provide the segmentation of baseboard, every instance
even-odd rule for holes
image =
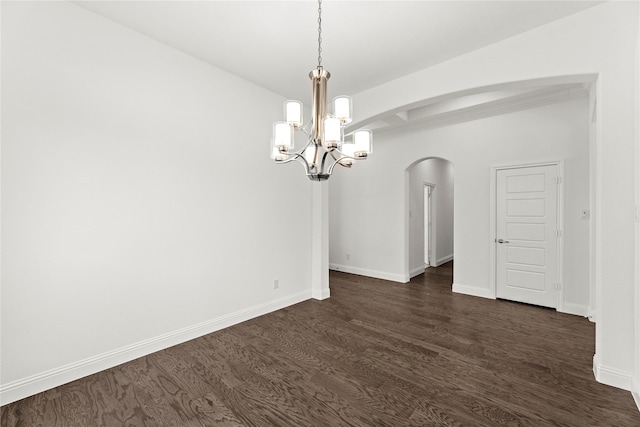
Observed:
[[[425,272],[425,268],[423,265],[422,267],[414,268],[416,269],[411,270],[409,274],[410,278],[412,278]]]
[[[376,278],[403,283],[409,282],[409,278],[404,275],[373,270],[360,268],[356,267],[337,264],[329,263],[329,269],[331,270],[340,271],[353,274]]]
[[[639,411],[640,411],[640,381],[637,381],[633,380],[632,383],[632,395],[635,402],[637,406]]]
[[[454,283],[452,287],[452,292],[468,295],[490,299],[495,299],[495,296],[491,290],[487,288],[481,288],[455,283]]]
[[[452,254],[449,255],[436,260],[436,265],[434,266],[439,266],[454,259],[454,255]]]
[[[64,384],[113,367],[135,359],[237,324],[309,299],[311,295],[309,291],[305,291],[261,304],[165,334],[108,352],[5,384],[0,385],[0,405],[4,405]]]
[[[595,309],[589,308],[588,311],[588,319],[593,323],[597,323],[597,313]]]
[[[560,312],[584,317],[589,317],[589,308],[586,306],[570,303],[563,303],[561,309],[557,310]]]
[[[598,382],[615,387],[629,391],[632,391],[632,373],[614,368],[608,367],[601,364],[597,355],[594,355],[593,360],[593,370],[595,378]]]
[[[312,298],[318,300],[322,300],[330,298],[330,290],[329,288],[325,288],[320,290],[315,290],[317,289],[312,290]]]

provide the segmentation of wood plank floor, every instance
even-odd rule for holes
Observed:
[[[482,299],[451,293],[452,264],[430,269],[406,285],[336,272],[331,272],[331,299],[323,301],[311,300],[171,348],[2,407],[1,418],[2,426],[380,426],[640,426],[640,414],[629,392],[599,384],[593,379],[594,325],[585,319],[523,304]]]

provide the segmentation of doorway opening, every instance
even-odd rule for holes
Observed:
[[[431,267],[436,267],[453,260],[453,203],[454,167],[453,163],[443,158],[431,157],[418,160],[407,168],[408,209],[409,217],[407,234],[408,236],[407,279],[424,273],[425,269]]]

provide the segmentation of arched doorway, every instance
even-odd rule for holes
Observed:
[[[421,158],[407,167],[408,181],[408,205],[409,213],[408,236],[408,277],[413,277],[424,272],[425,268],[439,266],[454,259],[453,236],[453,223],[454,165],[448,160],[437,157]]]

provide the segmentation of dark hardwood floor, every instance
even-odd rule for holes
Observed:
[[[451,293],[452,269],[451,264],[431,269],[406,285],[331,271],[331,299],[323,301],[311,300],[153,354],[2,407],[1,416],[2,426],[352,426],[640,426],[640,414],[629,392],[599,384],[593,378],[594,326],[586,319],[528,305],[470,297]]]

